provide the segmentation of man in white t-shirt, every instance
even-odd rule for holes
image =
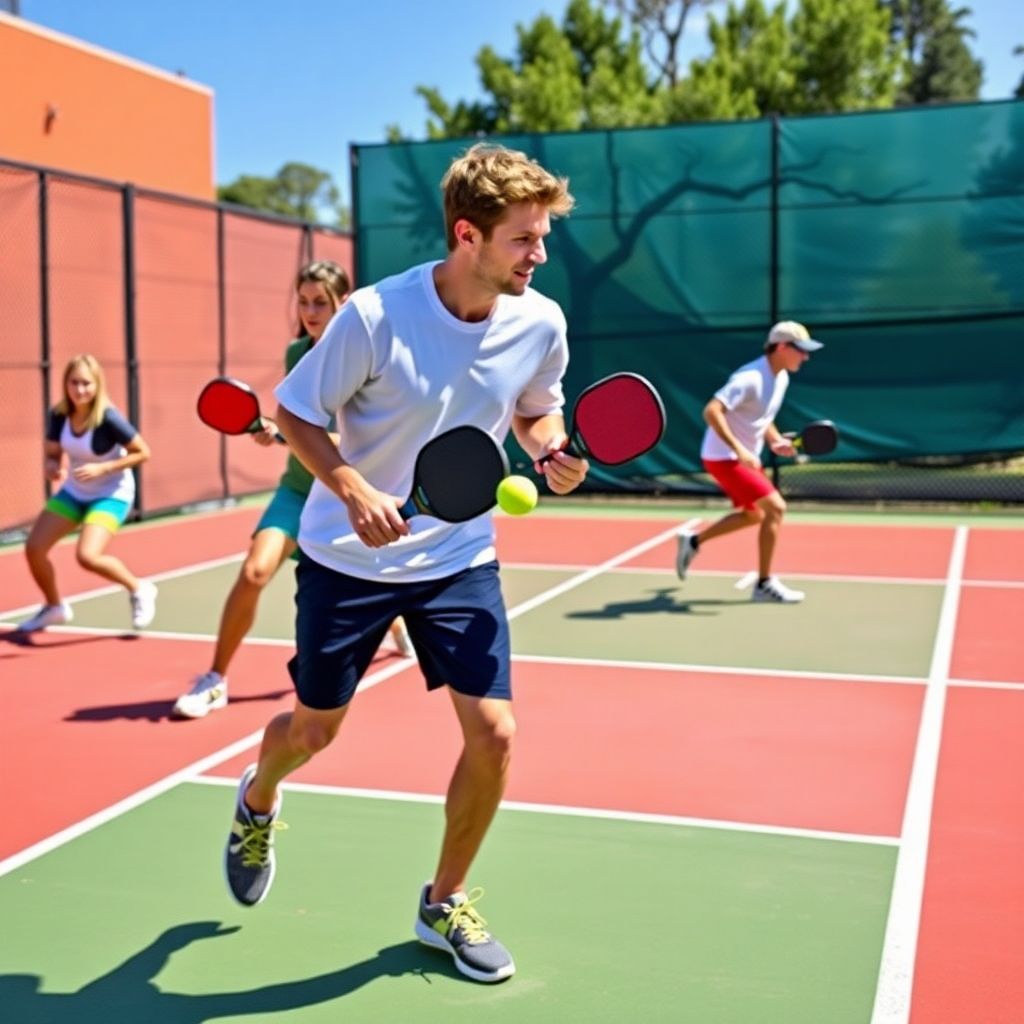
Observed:
[[[574,204],[565,179],[555,177],[522,153],[480,144],[452,163],[442,183],[448,256],[355,291],[331,321],[319,342],[278,387],[278,425],[292,449],[317,478],[304,507],[298,541],[296,654],[288,666],[298,695],[294,711],[274,718],[265,731],[259,762],[242,776],[225,857],[226,874],[233,897],[247,906],[260,902],[268,892],[274,871],[272,840],[280,803],[279,782],[334,739],[359,680],[394,617],[403,616],[429,689],[446,687],[464,736],[446,799],[446,827],[436,872],[420,892],[415,931],[419,940],[451,953],[460,972],[478,981],[498,982],[515,972],[512,957],[485,927],[476,905],[482,890],[466,891],[467,875],[503,793],[515,727],[511,706],[509,630],[498,578],[491,515],[452,525],[424,515],[405,521],[398,512],[410,490],[416,454],[428,440],[453,427],[470,423],[502,442],[510,429],[554,494],[568,494],[583,481],[589,464],[566,453],[562,382],[568,359],[565,317],[557,304],[529,288],[535,270],[544,263],[551,216],[566,215]],[[333,416],[340,439],[336,447],[326,430]]]
[[[787,504],[764,471],[760,458],[765,442],[776,455],[792,458],[796,453],[793,444],[778,431],[773,422],[784,400],[791,373],[797,372],[812,354],[824,346],[812,338],[804,325],[793,321],[782,321],[770,328],[763,356],[737,369],[704,407],[704,419],[708,425],[701,448],[702,464],[734,504],[735,510],[699,532],[686,528],[679,529],[676,565],[680,579],[685,579],[689,565],[700,549],[713,539],[746,527],[758,526],[758,578],[751,595],[755,602],[796,603],[804,600],[805,593],[785,586],[771,571],[773,556]]]

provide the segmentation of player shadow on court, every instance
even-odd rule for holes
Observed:
[[[572,619],[597,620],[620,619],[633,615],[670,614],[715,615],[714,608],[742,604],[749,604],[749,598],[723,599],[716,598],[677,600],[674,596],[678,588],[671,587],[654,589],[652,597],[641,600],[614,602],[606,604],[603,608],[584,610],[567,613],[566,617]]]
[[[135,642],[142,638],[139,633],[126,631],[122,634],[88,635],[79,635],[23,633],[12,629],[0,631],[0,642],[19,648],[43,651],[49,649],[115,640]],[[5,656],[13,657],[18,655],[12,653]]]
[[[0,1001],[6,1021],[46,1024],[110,1024],[115,1021],[151,1024],[203,1024],[220,1018],[285,1012],[338,999],[381,977],[418,976],[429,985],[431,975],[461,979],[447,957],[435,957],[420,944],[411,940],[379,950],[376,955],[325,974],[239,991],[195,994],[162,991],[155,979],[166,965],[171,955],[196,941],[227,936],[239,930],[238,926],[224,927],[220,922],[198,921],[169,928],[150,945],[109,972],[74,992],[41,992],[42,977],[32,974],[0,974]]]
[[[172,715],[174,700],[153,700],[134,703],[115,704],[77,709],[64,717],[63,721],[74,722],[100,722],[118,720],[162,722],[168,720],[176,722],[187,722],[185,718],[178,718]],[[272,702],[295,693],[291,687],[259,694],[232,696],[229,703],[233,706],[249,702]]]

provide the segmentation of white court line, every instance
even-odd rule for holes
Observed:
[[[932,811],[943,720],[968,534],[967,526],[958,526],[955,532],[947,574],[947,581],[937,629],[908,790],[871,1024],[908,1024],[910,1013],[917,943],[923,898]]]
[[[896,846],[899,842],[896,837],[780,826],[765,824],[597,808],[502,800],[500,807],[505,810],[619,821],[714,829],[800,838],[822,839],[866,844]],[[439,795],[304,783],[285,783],[288,791],[415,803],[444,804],[445,796]],[[237,787],[238,779],[205,775],[186,780],[193,783],[217,786]]]
[[[15,854],[0,862],[0,877],[42,855],[51,851],[161,794],[209,767],[222,762],[259,742],[263,729],[222,749],[97,813]],[[582,573],[579,577],[564,582],[540,594],[509,611],[510,619],[562,594],[599,574],[603,567],[599,566]],[[356,692],[361,692],[408,668],[414,660],[408,657],[361,680]],[[636,546],[621,555],[606,561],[603,566],[612,566],[662,542],[666,536],[674,535],[677,527],[673,527],[649,541]],[[114,631],[119,635],[125,631]]]
[[[192,564],[184,567],[150,575],[144,578],[156,581],[162,581],[216,568],[241,560],[245,557],[245,551],[230,555]],[[68,603],[73,604],[89,599],[122,592],[124,588],[116,584],[112,584],[77,593],[65,599]],[[33,604],[0,612],[0,620],[38,610],[40,602],[38,601]],[[128,632],[126,629],[119,632]]]
[[[261,741],[263,728],[167,776],[155,783],[7,858],[0,862],[0,877],[47,853],[136,808],[197,775],[245,751]],[[357,692],[365,691],[406,669],[414,662],[412,658],[405,658],[364,678],[357,688]]]
[[[680,526],[676,524],[649,539],[598,565],[588,568],[576,576],[522,603],[508,613],[509,621],[585,583],[624,562],[629,560],[675,536],[680,529],[691,527],[700,523],[701,519],[697,518],[688,521]]]

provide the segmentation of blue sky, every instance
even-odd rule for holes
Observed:
[[[530,24],[542,12],[560,21],[569,0],[521,0],[507,7],[480,0],[309,0],[287,3],[277,0],[165,0],[159,4],[126,0],[21,0],[20,14],[28,20],[170,72],[178,72],[214,90],[215,180],[223,184],[244,173],[270,176],[283,164],[294,159],[329,171],[347,196],[349,144],[385,141],[385,125],[396,123],[408,137],[424,138],[427,107],[414,91],[418,84],[435,85],[449,102],[481,96],[474,56],[487,43],[504,57],[515,54],[516,24]],[[1024,44],[1024,0],[957,0],[974,10],[969,23],[977,33],[971,50],[985,62],[984,99],[1008,98],[1024,73],[1024,59],[1012,55],[1014,44]],[[691,14],[683,54],[686,60],[706,49],[704,22]]]

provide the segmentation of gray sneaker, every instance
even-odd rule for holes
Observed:
[[[269,892],[275,873],[275,862],[273,832],[288,827],[277,819],[281,801],[270,815],[262,815],[251,812],[245,804],[244,795],[256,771],[256,765],[250,765],[243,774],[238,788],[234,816],[224,856],[225,877],[232,896],[242,905],[253,906],[261,902]]]
[[[514,962],[505,947],[484,928],[486,922],[474,907],[485,891],[477,886],[469,893],[455,893],[438,903],[427,903],[431,886],[428,881],[421,893],[415,931],[417,938],[423,943],[450,953],[458,970],[467,977],[480,982],[493,983],[509,978],[515,971]]]
[[[685,580],[689,566],[698,551],[696,540],[696,532],[682,526],[677,533],[677,544],[676,567],[677,575],[681,580]]]

